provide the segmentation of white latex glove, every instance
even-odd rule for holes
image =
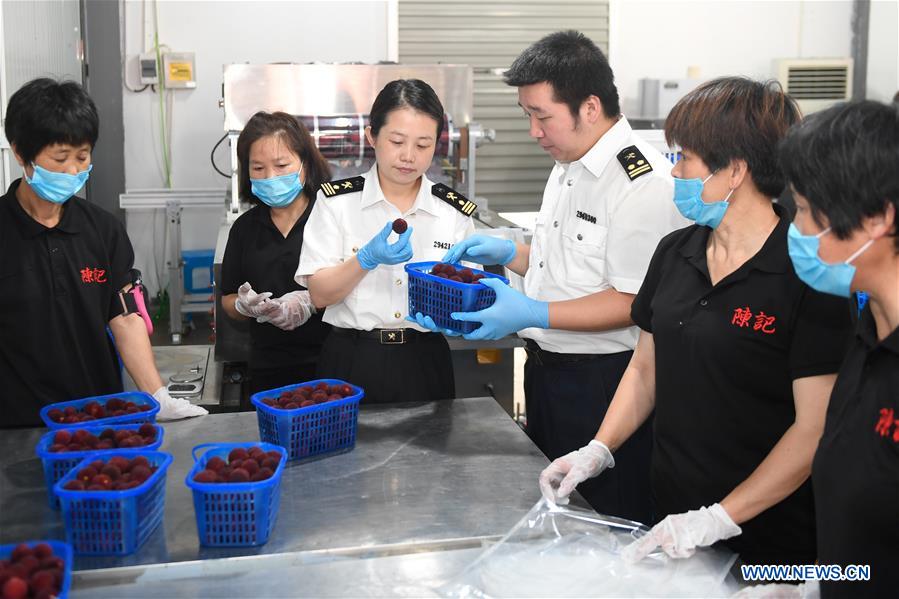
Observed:
[[[278,310],[269,315],[269,323],[284,330],[290,331],[302,325],[316,312],[308,291],[298,290],[273,299],[268,302],[277,306]]]
[[[654,527],[644,536],[623,549],[621,555],[624,560],[632,563],[641,560],[659,547],[669,556],[675,558],[687,558],[694,554],[697,547],[709,546],[719,541],[739,535],[743,531],[733,521],[722,506],[717,503],[711,506],[689,511],[685,513],[670,515]]]
[[[749,586],[744,588],[733,595],[733,599],[820,599],[820,589],[818,581],[812,580],[798,585],[779,583]]]
[[[257,293],[253,290],[249,282],[246,282],[238,288],[238,296],[235,302],[235,309],[241,314],[250,318],[254,318],[261,323],[268,322],[272,316],[278,312],[278,306],[270,301],[271,292]]]
[[[606,469],[614,467],[615,461],[608,447],[596,439],[590,441],[588,445],[567,454],[553,461],[539,476],[539,485],[543,496],[549,502],[561,505],[567,504],[570,496],[576,486],[587,479],[597,476]]]
[[[169,393],[166,387],[162,386],[152,395],[160,404],[160,410],[156,416],[157,420],[162,421],[177,420],[197,416],[207,415],[208,411],[202,407],[191,404],[187,399],[181,398],[172,398]]]

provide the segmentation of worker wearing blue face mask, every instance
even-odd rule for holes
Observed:
[[[99,135],[99,120],[95,104],[79,84],[42,78],[29,82],[13,94],[6,109],[5,130],[14,156],[25,177],[13,181],[0,203],[0,374],[4,389],[0,397],[0,427],[43,426],[39,410],[47,404],[121,392],[123,387],[116,347],[124,366],[139,389],[153,394],[162,406],[157,418],[164,420],[207,414],[205,410],[182,399],[171,399],[156,369],[148,332],[131,288],[134,253],[124,227],[113,215],[74,195],[86,185],[93,167],[91,157]]]
[[[808,479],[812,458],[821,434],[828,398],[849,338],[850,308],[846,300],[810,289],[795,273],[788,252],[789,215],[774,199],[784,190],[784,177],[776,163],[776,145],[800,116],[797,107],[776,83],[760,83],[742,78],[723,78],[704,83],[681,99],[666,119],[665,132],[668,143],[682,147],[682,157],[671,171],[675,178],[674,202],[683,215],[697,224],[664,237],[655,251],[646,278],[632,306],[632,318],[641,330],[637,348],[597,434],[588,445],[553,462],[539,477],[542,490],[550,500],[563,500],[576,485],[614,465],[613,453],[654,410],[654,436],[651,481],[659,524],[623,553],[636,561],[659,547],[673,557],[689,557],[697,547],[723,542],[747,564],[808,564],[816,562],[814,503]]]
[[[817,290],[843,298],[864,289],[868,298],[830,398],[823,434],[812,463],[812,480],[816,502],[818,563],[844,568],[856,563],[871,567],[869,580],[825,580],[803,584],[804,590],[781,585],[759,589],[758,597],[812,597],[811,588],[820,584],[820,597],[894,597],[899,586],[899,444],[899,240],[896,226],[899,210],[899,113],[894,106],[867,101],[839,105],[814,114],[790,131],[778,153],[788,181],[792,184],[797,210],[788,238],[790,256],[798,277]]]
[[[249,120],[238,138],[237,147],[239,184],[241,197],[255,206],[235,221],[230,231],[222,266],[222,306],[227,315],[236,320],[250,320],[251,343],[249,361],[250,393],[313,379],[321,347],[330,327],[322,322],[306,290],[292,280],[300,256],[305,229],[319,186],[330,179],[330,170],[304,126],[293,116],[280,112],[271,113],[259,112]]]

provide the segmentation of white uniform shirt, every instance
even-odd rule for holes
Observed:
[[[634,133],[624,116],[580,159],[570,163],[556,163],[547,182],[531,245],[529,267],[525,279],[525,291],[528,296],[545,301],[575,299],[611,288],[631,295],[638,292],[657,244],[664,235],[691,223],[680,215],[673,202],[672,164],[660,153]],[[521,337],[533,339],[545,350],[561,353],[607,354],[635,349],[638,333],[637,326],[601,332],[580,332],[530,328],[520,332]],[[616,156],[628,146],[636,146],[652,167],[652,171],[631,179]]]
[[[404,214],[385,198],[379,185],[376,164],[365,175],[364,190],[327,197],[320,191],[306,226],[299,265],[295,278],[300,285],[306,286],[308,277],[320,269],[336,265],[353,257],[356,252],[370,241],[388,222],[403,217],[413,229],[411,239],[414,254],[411,262],[439,261],[452,246],[474,232],[473,220],[431,193],[433,182],[423,175],[419,192],[410,210]],[[412,328],[422,331],[426,330],[404,319],[408,314],[407,276],[403,264],[391,265],[381,264],[367,274],[343,300],[326,308],[323,321],[337,327],[365,330],[377,328]],[[397,236],[392,233],[389,241],[394,242]]]

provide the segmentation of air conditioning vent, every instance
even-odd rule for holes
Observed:
[[[851,99],[852,77],[852,59],[785,59],[778,61],[778,78],[787,93],[796,100],[805,114],[823,109],[835,103]]]

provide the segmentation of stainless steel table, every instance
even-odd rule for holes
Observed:
[[[167,424],[163,449],[176,457],[168,473],[164,524],[136,554],[120,558],[77,557],[74,597],[129,596],[139,587],[159,583],[157,596],[207,596],[209,585],[223,583],[232,590],[227,596],[285,596],[330,594],[328,588],[360,592],[367,575],[359,574],[352,582],[340,573],[346,560],[368,564],[369,586],[385,572],[401,587],[404,568],[411,568],[407,581],[416,581],[414,563],[440,562],[433,571],[458,571],[482,546],[508,531],[539,498],[536,476],[548,461],[491,397],[438,402],[364,407],[360,413],[356,448],[352,452],[291,466],[284,471],[278,524],[267,545],[256,548],[222,549],[200,548],[197,539],[191,492],[183,481],[192,464],[191,447],[202,442],[259,440],[254,413],[222,414]],[[42,471],[33,449],[43,429],[3,432],[0,442],[0,543],[43,538],[65,539],[60,515],[47,507]],[[316,563],[316,574],[283,576],[277,564],[304,564],[303,572]],[[416,583],[396,594],[422,594]],[[195,586],[170,581],[195,579]]]

